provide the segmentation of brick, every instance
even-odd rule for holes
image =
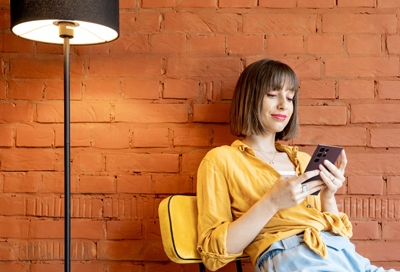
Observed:
[[[217,6],[217,2],[214,0],[205,0],[201,1],[195,0],[180,0],[179,6],[183,7],[187,7],[206,8],[216,8]]]
[[[64,100],[64,82],[63,80],[51,79],[45,79],[44,82],[44,96],[46,100]],[[78,80],[72,78],[70,81],[70,99],[73,100],[82,100],[82,81]]]
[[[188,121],[188,105],[182,104],[119,104],[115,104],[115,120],[118,122],[133,122],[156,123],[184,123]]]
[[[123,262],[112,262],[107,265],[107,272],[144,272],[144,266],[140,264],[135,264]]]
[[[129,9],[137,7],[137,1],[135,0],[121,0],[119,4],[120,4],[120,9]]]
[[[383,108],[381,104],[352,104],[351,107],[351,123],[396,123],[400,121],[400,116],[395,113],[399,110],[397,104],[386,104]]]
[[[325,75],[329,77],[373,77],[394,76],[398,74],[399,70],[397,63],[399,61],[397,57],[380,58],[378,57],[361,57],[357,58],[325,58]]]
[[[164,84],[163,98],[167,98],[188,99],[194,99],[199,98],[201,94],[200,87],[200,83],[198,80],[186,79],[188,80],[182,79],[173,79],[167,78],[169,79],[165,79]]]
[[[105,239],[105,232],[106,232],[105,228],[105,224],[103,221],[84,219],[72,219],[71,222],[71,237],[74,239],[81,239],[96,240]]]
[[[369,259],[373,262],[374,261],[396,261],[400,253],[400,249],[398,243],[394,242],[376,241],[371,242],[362,242],[356,243],[356,249],[359,254]]]
[[[12,33],[4,33],[4,41],[6,41],[3,45],[3,51],[1,52],[10,53],[33,53],[34,46],[34,42],[33,41],[21,38]]]
[[[296,7],[296,1],[294,0],[283,0],[279,1],[271,0],[259,0],[259,5],[260,7],[275,8],[292,8]]]
[[[355,175],[380,175],[383,173],[390,175],[396,175],[400,171],[400,167],[397,163],[400,157],[398,154],[370,153],[372,154],[355,153],[347,154],[348,162],[352,162],[347,165],[346,171],[349,175],[351,173]]]
[[[376,240],[380,238],[379,231],[379,223],[376,221],[371,221],[367,222],[363,221],[352,221],[353,233],[352,240]]]
[[[79,182],[78,191],[81,193],[115,193],[116,191],[116,181],[114,176],[93,176],[81,175],[80,178]]]
[[[102,199],[98,198],[95,198],[89,195],[87,196],[73,196],[71,200],[71,216],[74,218],[98,218],[96,219],[102,218],[103,206]]]
[[[234,91],[236,85],[237,79],[238,78],[234,77],[232,78],[224,78],[221,82],[221,99],[224,100],[228,100],[232,99]]]
[[[114,53],[147,53],[150,51],[149,36],[150,35],[142,34],[121,33],[119,38],[111,44],[111,51]]]
[[[40,81],[17,81],[11,80],[9,83],[9,98],[10,98],[18,100],[42,100],[44,87],[42,82]]]
[[[0,99],[2,100],[6,98],[8,87],[9,84],[8,83],[4,78],[0,78]],[[1,34],[0,36],[1,38]],[[1,43],[1,39],[0,41]]]
[[[209,128],[195,128],[191,127],[193,128],[175,128],[174,131],[174,146],[209,146],[210,144],[211,136],[211,132]]]
[[[97,77],[119,78],[120,77],[152,77],[161,75],[162,63],[160,58],[142,58],[120,57],[114,57],[100,58],[90,58],[90,68],[89,70],[90,76]]]
[[[168,135],[169,133],[167,128],[149,128],[147,129],[134,129],[133,131],[132,142],[133,147],[168,147],[169,145],[169,140]]]
[[[13,137],[14,133],[14,129],[11,127],[5,126],[1,125],[3,126],[0,126],[0,147],[12,147],[13,145],[14,140]]]
[[[298,0],[297,7],[302,8],[332,8],[336,6],[335,1],[327,0]],[[270,0],[268,1],[272,1],[274,0]]]
[[[297,145],[301,144],[314,145],[321,143],[329,143],[330,145],[351,146],[367,146],[367,132],[365,128],[359,127],[310,127],[300,127],[300,136],[292,142]]]
[[[142,225],[140,220],[135,220],[137,221],[107,221],[106,224],[107,239],[112,240],[110,239],[117,240],[128,240],[134,239],[132,240],[137,240],[142,238]]]
[[[400,90],[400,81],[390,81],[380,80],[378,86],[378,93],[379,99],[400,99],[399,88]]]
[[[63,73],[63,60],[59,58],[39,58],[35,59],[25,58],[14,58],[10,60],[10,74],[12,74],[14,78],[35,78],[40,79],[47,78],[58,78],[62,77]],[[70,69],[71,77],[77,77],[82,75],[83,60],[77,59],[70,59]],[[29,69],[25,68],[29,66]]]
[[[257,0],[219,0],[219,7],[222,8],[247,8],[256,7],[257,5]]]
[[[296,58],[294,59],[286,59],[282,60],[282,61],[290,66],[295,72],[300,79],[314,78],[320,78],[321,76],[321,63],[319,59],[312,59],[314,58],[306,59]]]
[[[387,45],[387,49],[388,53],[393,54],[399,54],[400,52],[399,46],[400,44],[400,35],[388,35],[386,39],[387,39],[386,41]]]
[[[302,80],[300,83],[300,99],[335,99],[336,87],[336,82],[333,80]]]
[[[122,100],[121,89],[121,83],[119,79],[116,79],[105,80],[97,79],[90,79],[84,82],[85,86],[84,98],[87,100]]]
[[[19,124],[16,129],[16,146],[21,147],[50,147],[54,145],[54,132],[51,126],[42,126],[34,124]]]
[[[5,174],[4,179],[4,192],[15,193],[33,193],[38,192],[40,187],[41,187],[41,182],[42,176],[38,173],[26,172],[28,173],[15,173]]]
[[[128,154],[124,153],[111,153],[106,155],[106,171],[131,172],[156,172],[175,173],[179,173],[179,154],[148,154],[132,153]]]
[[[152,196],[147,196],[129,195],[131,196],[112,197],[108,197],[103,199],[104,204],[103,215],[104,218],[114,218],[119,220],[128,219],[134,219],[134,220],[146,218],[154,218],[158,216],[157,205],[159,202],[159,198],[155,198]]]
[[[28,237],[29,225],[30,224],[29,220],[25,219],[21,219],[10,217],[0,217],[0,225],[2,226],[0,229],[0,237],[5,238],[27,239]]]
[[[185,53],[186,41],[186,36],[181,34],[160,34],[156,35],[151,35],[150,38],[150,45],[151,43],[150,49],[151,53],[157,53],[166,54],[181,53]]]
[[[160,95],[160,84],[159,80],[148,79],[144,80],[134,79],[127,79],[126,81],[125,79],[124,90],[124,98],[127,99],[159,99]]]
[[[39,54],[55,54],[62,55],[63,53],[63,45],[61,44],[50,44],[39,42],[37,42],[36,45],[36,53]],[[72,49],[74,52],[75,47],[72,47],[71,51]]]
[[[128,193],[147,194],[152,193],[154,192],[152,184],[151,176],[131,175],[118,175],[117,178],[117,193]]]
[[[229,118],[230,104],[196,104],[194,105],[193,106],[193,122],[197,122],[218,123],[225,123],[229,122]]]
[[[17,261],[18,259],[18,244],[19,243],[15,242],[4,241],[0,242],[0,261]],[[1,266],[5,264],[4,263],[0,263],[0,269],[4,269],[4,265],[3,267]],[[14,270],[5,270],[8,271],[16,271]]]
[[[131,12],[124,11],[126,12],[120,12],[120,29],[122,33],[140,33],[144,31],[156,32],[159,30],[160,20],[160,14],[157,12]]]
[[[264,51],[264,35],[258,34],[260,35],[231,35],[227,37],[227,51],[229,55],[255,54],[262,54]]]
[[[347,52],[351,55],[379,55],[381,52],[381,35],[359,34],[357,35],[348,35],[346,38]]]
[[[207,13],[203,12],[202,13],[180,12],[165,12],[164,15],[164,30],[168,32],[180,32],[210,34],[220,34],[237,33],[238,29],[238,14],[211,13]]]
[[[261,33],[278,34],[285,33],[289,34],[308,33],[315,33],[317,20],[316,15],[302,14],[268,14],[268,17],[264,14],[258,13],[252,13],[248,14],[243,14],[243,33]]]
[[[72,123],[74,124],[70,124],[70,146],[73,147],[90,147],[93,140],[91,134],[91,128],[85,124],[76,124]],[[64,128],[63,124],[55,124],[57,125],[53,125],[53,126],[55,133],[55,143],[56,147],[60,147],[64,146]]]
[[[0,197],[0,215],[4,216],[15,215],[25,215],[25,200],[23,196],[19,195],[10,195],[2,194]]]
[[[174,7],[175,5],[175,0],[160,0],[156,1],[148,0],[142,0],[141,7],[144,8],[163,8]]]
[[[340,80],[338,84],[338,87],[339,99],[373,99],[374,97],[374,81],[372,80]]]
[[[82,149],[78,150],[74,150],[74,152],[71,156],[72,160],[71,168],[79,173],[104,172],[105,168],[105,156],[103,153],[99,152],[86,150],[85,149]]]
[[[341,55],[343,52],[343,36],[341,35],[309,35],[307,39],[307,54],[326,55]]]
[[[372,34],[383,33],[388,34],[396,33],[396,14],[353,14],[349,13],[343,14],[336,14],[323,14],[322,21],[322,28],[324,33],[368,33]],[[348,24],[347,22],[352,22],[352,24]]]
[[[70,107],[70,118],[71,122],[109,122],[110,120],[111,107],[109,103],[103,102],[94,102],[90,103],[80,102],[71,102]],[[45,123],[64,122],[64,103],[53,102],[55,103],[37,104],[36,108],[37,114],[37,121],[41,123]]]
[[[338,0],[337,4],[339,8],[340,7],[375,7],[375,1],[373,0]]]
[[[155,185],[155,193],[160,194],[187,194],[194,193],[194,191],[193,182],[191,178],[187,176],[182,176],[162,175],[155,175],[153,177]]]
[[[379,0],[378,3],[377,7],[382,8],[391,8],[400,7],[400,3],[399,0]]]
[[[124,126],[111,124],[107,125],[99,125],[95,126],[92,130],[93,138],[93,146],[100,148],[110,148],[114,149],[123,148],[129,148],[130,144],[130,139],[131,133],[129,129]]]
[[[26,171],[33,170],[31,171],[50,170],[48,171],[54,170],[55,160],[55,150],[27,149],[8,149],[0,151],[1,159],[1,170],[5,170],[8,171],[12,170],[17,171]]]
[[[0,123],[9,122],[32,122],[33,118],[33,105],[28,103],[1,103],[0,106]]]
[[[144,234],[144,239],[147,240],[147,239],[152,240],[160,241],[161,239],[161,234],[159,220],[149,219],[144,219],[142,222],[142,226]]]
[[[0,270],[3,272],[26,272],[28,268],[26,264],[18,263],[0,263]]]
[[[349,176],[348,179],[348,190],[349,194],[354,195],[360,194],[375,195],[382,195],[383,193],[384,181],[382,177],[380,176]]]
[[[318,125],[346,125],[347,121],[347,111],[348,113],[347,107],[343,106],[299,106],[299,117],[301,125],[309,124]]]
[[[36,197],[32,196],[27,198],[26,203],[26,215],[30,216],[45,217],[63,217],[64,213],[64,199],[57,196],[52,197],[36,196]]]
[[[267,52],[270,54],[302,54],[304,51],[304,41],[303,36],[299,35],[269,35],[267,38]]]
[[[122,260],[137,261],[146,260],[151,257],[153,261],[167,261],[168,259],[164,252],[161,241],[150,241],[152,240],[144,241],[140,240],[120,241],[105,241],[103,240],[98,242],[98,249],[97,256],[99,260]]]
[[[387,180],[387,194],[392,195],[396,195],[400,194],[400,177],[396,176],[389,176]]]
[[[394,147],[400,147],[400,131],[399,129],[391,128],[372,128],[370,129],[371,141],[371,147],[387,147],[385,148]]]
[[[97,44],[81,46],[75,46],[74,49],[74,53],[79,56],[85,55],[89,55],[108,54],[110,51],[110,44],[108,43],[104,43],[106,44]]]
[[[182,168],[181,172],[185,174],[187,173],[190,174],[196,175],[199,166],[201,161],[204,157],[206,155],[207,151],[199,150],[195,150],[195,151],[184,153],[182,155]]]
[[[169,58],[167,66],[167,76],[174,78],[188,77],[205,76],[219,76],[223,77],[228,76],[238,76],[240,67],[239,63],[239,59],[235,59],[227,58],[229,59],[211,58]]]
[[[225,53],[225,36],[219,35],[202,35],[200,36],[196,35],[192,35],[188,37],[187,42],[187,48],[188,53],[199,54],[224,55]]]
[[[382,225],[382,238],[388,240],[400,240],[400,222],[392,222],[388,221],[390,222],[383,222]]]
[[[64,221],[62,220],[32,220],[29,230],[29,236],[30,238],[39,239],[62,239],[64,236]]]

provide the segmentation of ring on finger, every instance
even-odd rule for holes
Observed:
[[[307,184],[303,184],[302,187],[302,191],[303,193],[308,191],[309,189]]]
[[[330,178],[331,182],[335,182],[333,181],[337,178],[336,177],[332,175],[332,176],[331,180]]]

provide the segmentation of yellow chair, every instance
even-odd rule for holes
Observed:
[[[169,259],[174,262],[181,264],[198,263],[202,272],[206,271],[205,267],[197,250],[197,219],[198,213],[196,196],[176,195],[172,195],[161,201],[158,209],[161,233],[164,250]],[[236,259],[236,267],[238,272],[242,272],[242,264],[240,259]],[[247,256],[243,256],[243,258],[247,258]]]

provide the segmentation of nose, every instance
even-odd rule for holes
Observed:
[[[277,105],[279,110],[283,110],[287,109],[288,105],[289,102],[285,96],[280,95],[279,98],[278,105]]]

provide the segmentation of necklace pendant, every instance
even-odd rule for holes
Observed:
[[[272,161],[269,162],[270,165],[274,165],[274,162]]]

